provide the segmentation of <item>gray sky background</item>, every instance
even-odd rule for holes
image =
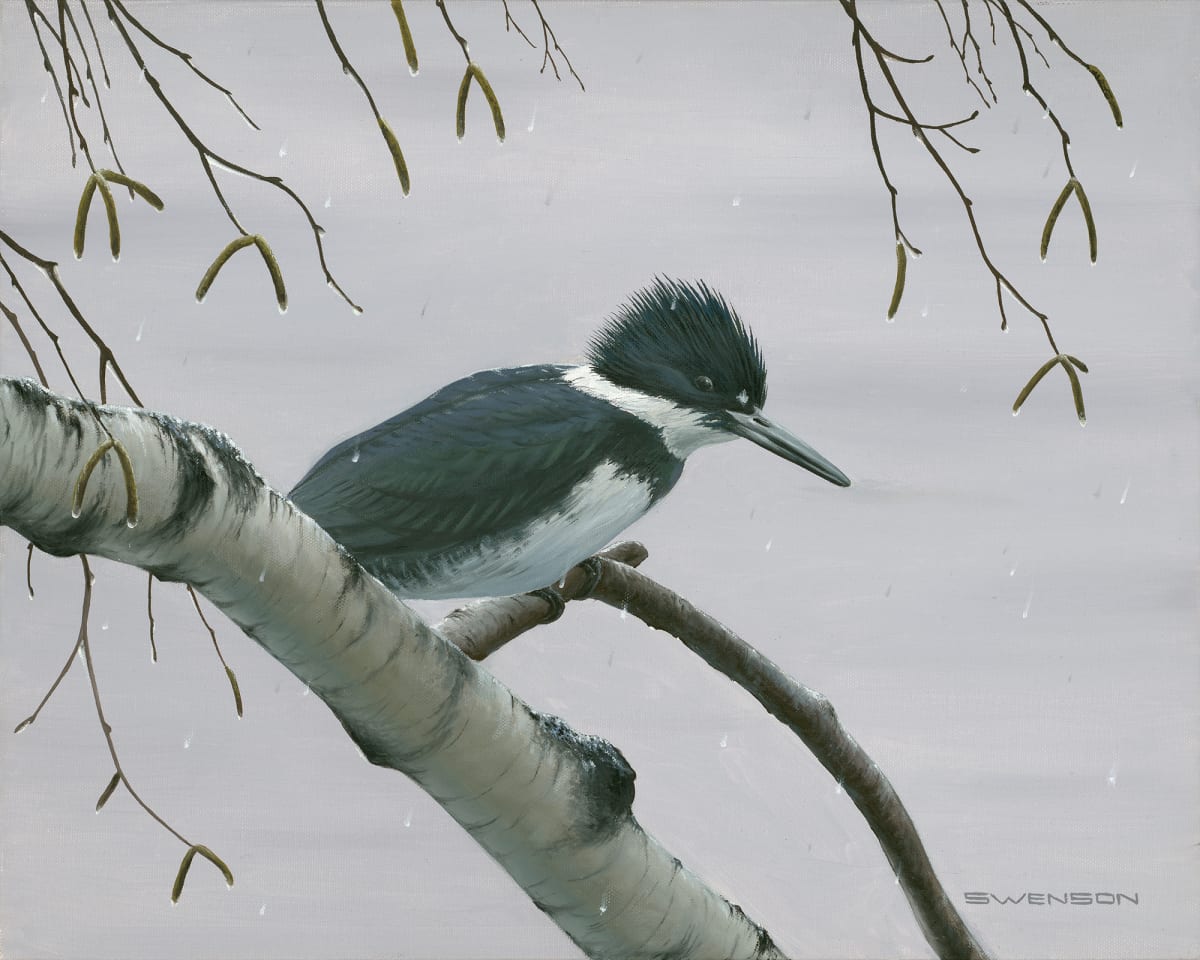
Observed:
[[[907,234],[921,248],[896,322],[883,321],[895,267],[887,197],[871,156],[845,16],[835,2],[545,6],[588,91],[537,73],[542,57],[505,29],[499,3],[450,7],[498,93],[510,135],[498,145],[481,97],[472,93],[465,141],[455,142],[453,110],[463,61],[432,4],[408,3],[422,71],[410,78],[387,4],[330,4],[335,29],[404,145],[414,189],[404,200],[361,93],[341,72],[308,3],[135,3],[133,10],[233,91],[263,130],[252,132],[222,98],[155,53],[150,67],[210,146],[293,185],[325,226],[333,274],[367,310],[357,317],[323,285],[305,222],[279,193],[219,173],[243,222],[275,246],[293,305],[280,317],[261,261],[239,254],[199,306],[192,295],[205,266],[233,234],[184,139],[167,123],[106,22],[97,22],[116,87],[104,101],[126,168],[162,194],[165,212],[120,202],[125,252],[111,264],[97,211],[83,262],[73,261],[69,240],[83,173],[70,168],[62,121],[19,2],[0,3],[0,220],[22,241],[56,260],[85,313],[111,342],[147,405],[224,429],[274,485],[285,491],[326,447],[478,368],[575,359],[606,314],[657,273],[708,280],[731,299],[762,341],[769,373],[768,413],[819,448],[856,482],[840,491],[743,442],[699,452],[669,500],[630,531],[651,549],[646,571],[693,599],[830,700],[900,791],[952,899],[999,957],[1184,957],[1200,953],[1197,595],[1197,24],[1195,2],[1055,3],[1040,8],[1078,53],[1105,69],[1127,121],[1118,132],[1090,77],[1041,40],[1054,69],[1030,68],[1063,120],[1099,225],[1100,263],[1092,268],[1077,206],[1064,210],[1046,265],[1037,260],[1041,223],[1066,178],[1054,129],[1017,89],[1007,43],[991,47],[981,7],[975,22],[1002,101],[961,134],[984,153],[946,152],[972,196],[995,261],[1052,320],[1060,346],[1087,361],[1088,426],[1077,425],[1064,377],[1052,374],[1015,419],[1008,410],[1020,386],[1050,354],[1038,324],[1013,304],[1006,335],[958,202],[903,129],[883,131]],[[150,664],[141,573],[98,561],[92,629],[104,698],[127,769],[144,795],[181,831],[226,856],[237,878],[232,891],[199,863],[178,906],[168,896],[182,848],[120,794],[96,818],[92,805],[112,772],[79,668],[32,728],[10,736],[53,679],[78,630],[78,563],[34,557],[35,600],[26,598],[23,541],[0,533],[0,953],[5,957],[565,957],[574,948],[445,814],[401,775],[368,766],[321,703],[224,621],[218,630],[247,702],[240,722],[207,638],[179,588],[157,589],[159,663]],[[801,958],[930,955],[871,832],[825,771],[756,704],[669,639],[610,609],[583,604],[498,654],[487,666],[531,705],[617,743],[638,771],[635,813],[649,831]],[[939,123],[977,108],[932,3],[866,4],[881,39],[905,55],[937,54],[933,65],[902,69],[926,118]],[[966,906],[970,891],[1136,892],[1137,907]],[[75,367],[94,386],[94,355],[38,287]],[[0,334],[0,374],[33,373],[8,326]],[[58,389],[68,386],[46,341],[37,348]],[[533,9],[516,2],[512,12],[530,32]]]

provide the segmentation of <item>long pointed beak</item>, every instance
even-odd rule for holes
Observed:
[[[802,467],[834,484],[844,487],[850,486],[851,481],[842,471],[810,446],[781,426],[771,421],[759,412],[748,414],[735,411],[727,411],[730,418],[729,429],[734,433],[793,463]]]

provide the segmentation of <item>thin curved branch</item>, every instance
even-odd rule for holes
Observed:
[[[591,597],[638,617],[651,627],[670,633],[710,665],[753,695],[766,710],[796,734],[845,791],[868,822],[893,870],[931,947],[942,958],[986,960],[987,953],[955,909],[935,873],[913,821],[886,776],[839,721],[834,707],[824,696],[798,682],[730,630],[674,592],[616,559],[626,555],[641,563],[647,552],[639,543],[620,543],[600,556],[602,573]],[[435,629],[478,660],[539,622],[549,609],[545,601],[529,595],[475,603],[450,614]],[[569,600],[588,577],[578,566],[566,576],[562,593]]]
[[[248,125],[256,131],[261,129],[237,101],[230,89],[222,85],[196,66],[190,54],[164,41],[132,14],[121,0],[110,0],[113,4],[134,27],[155,45],[179,59],[194,75],[204,83],[223,94]]]
[[[110,88],[111,84],[102,48],[100,44],[90,12],[87,6],[87,0],[79,0],[80,7],[83,11],[101,67],[103,79],[106,88]]]

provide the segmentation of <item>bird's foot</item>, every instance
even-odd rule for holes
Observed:
[[[545,624],[552,623],[561,617],[565,608],[565,602],[560,592],[553,587],[543,587],[529,592],[528,595],[539,598],[548,605],[549,611],[541,622]]]
[[[599,557],[592,556],[585,559],[578,564],[588,575],[587,581],[575,595],[574,599],[580,600],[589,598],[599,584],[603,574],[603,566]]]

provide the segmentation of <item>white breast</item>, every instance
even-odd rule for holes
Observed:
[[[574,488],[555,513],[531,526],[517,542],[484,540],[475,554],[458,560],[453,567],[442,571],[426,585],[392,585],[398,596],[427,599],[512,595],[552,585],[561,579],[570,568],[609,544],[614,538],[646,512],[651,504],[650,486],[634,478],[619,474],[616,464],[605,462]]]

